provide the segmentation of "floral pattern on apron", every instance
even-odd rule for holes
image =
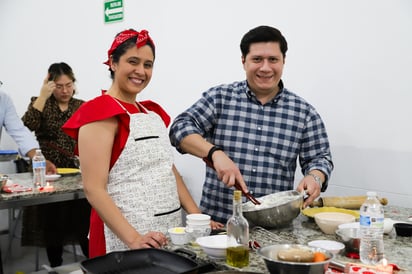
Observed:
[[[177,190],[176,180],[172,171],[173,155],[166,128],[161,118],[155,113],[145,109],[147,113],[139,113],[131,114],[116,100],[130,116],[130,132],[124,149],[109,173],[108,192],[122,213],[131,225],[142,235],[153,230],[165,233],[169,227],[180,226],[182,222],[181,208]],[[104,229],[107,253],[112,251],[127,250],[127,246],[105,225]]]

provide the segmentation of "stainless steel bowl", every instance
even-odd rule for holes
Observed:
[[[255,205],[249,201],[243,204],[242,207],[244,217],[249,221],[251,226],[257,225],[266,228],[276,228],[285,226],[289,224],[299,215],[303,202],[303,195],[295,190],[291,190],[289,191],[284,191],[267,195],[262,197],[256,198],[263,204],[259,205]]]
[[[351,253],[359,254],[360,238],[360,229],[358,228],[340,228],[335,232],[340,238],[345,245],[345,248],[346,254]]]
[[[331,261],[334,257],[332,253],[324,249],[315,247],[311,247],[306,245],[292,244],[283,244],[279,245],[273,245],[267,246],[260,248],[257,252],[263,259],[268,269],[271,274],[287,274],[291,273],[296,274],[312,274],[325,273],[327,270]],[[322,252],[327,256],[327,260],[320,262],[294,262],[282,261],[278,259],[278,252],[289,248],[304,248],[312,250],[314,252],[318,251]]]

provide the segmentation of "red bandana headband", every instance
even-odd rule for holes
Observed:
[[[110,57],[115,49],[127,40],[133,37],[137,37],[136,45],[138,49],[139,48],[145,45],[149,42],[154,46],[154,42],[153,41],[149,35],[147,30],[142,30],[138,32],[134,30],[126,30],[124,31],[123,31],[115,37],[115,39],[112,44],[110,49],[108,51],[108,60],[103,63],[109,66],[110,66]]]

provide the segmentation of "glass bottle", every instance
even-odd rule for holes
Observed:
[[[242,213],[242,206],[241,191],[235,189],[233,197],[233,214],[228,220],[226,225],[227,235],[226,263],[231,266],[241,268],[249,265],[249,226],[248,222],[245,218]]]

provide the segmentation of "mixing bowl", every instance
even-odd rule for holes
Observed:
[[[336,234],[339,236],[343,243],[344,243],[345,247],[346,254],[350,254],[354,253],[355,254],[359,254],[360,236],[360,229],[355,227],[347,227],[345,228],[341,228],[337,230],[336,229]]]
[[[261,205],[254,205],[251,201],[247,202],[242,205],[243,213],[244,217],[248,220],[251,226],[257,225],[266,228],[275,228],[285,226],[289,224],[299,215],[303,202],[303,195],[295,190],[288,191],[284,191],[267,195],[262,197],[257,198],[261,203]]]
[[[339,225],[347,223],[351,223],[355,221],[355,217],[352,215],[344,213],[336,212],[321,212],[323,213],[318,213],[314,215],[314,218],[316,223],[321,230],[326,234],[334,234],[336,230],[337,230]]]
[[[209,257],[216,258],[221,258],[221,259],[226,257],[227,239],[227,235],[213,235],[211,236],[206,236],[197,238],[196,243],[200,245],[203,250]]]
[[[328,270],[329,262],[335,257],[332,253],[324,249],[315,247],[311,247],[306,245],[290,244],[281,244],[279,245],[271,245],[260,248],[257,252],[264,260],[267,267],[270,273],[275,274],[281,273],[306,274],[313,274],[324,273]],[[309,249],[315,252],[321,252],[325,254],[327,258],[325,261],[319,262],[295,262],[283,261],[278,259],[278,252],[282,250],[288,249],[289,248],[300,248]]]

